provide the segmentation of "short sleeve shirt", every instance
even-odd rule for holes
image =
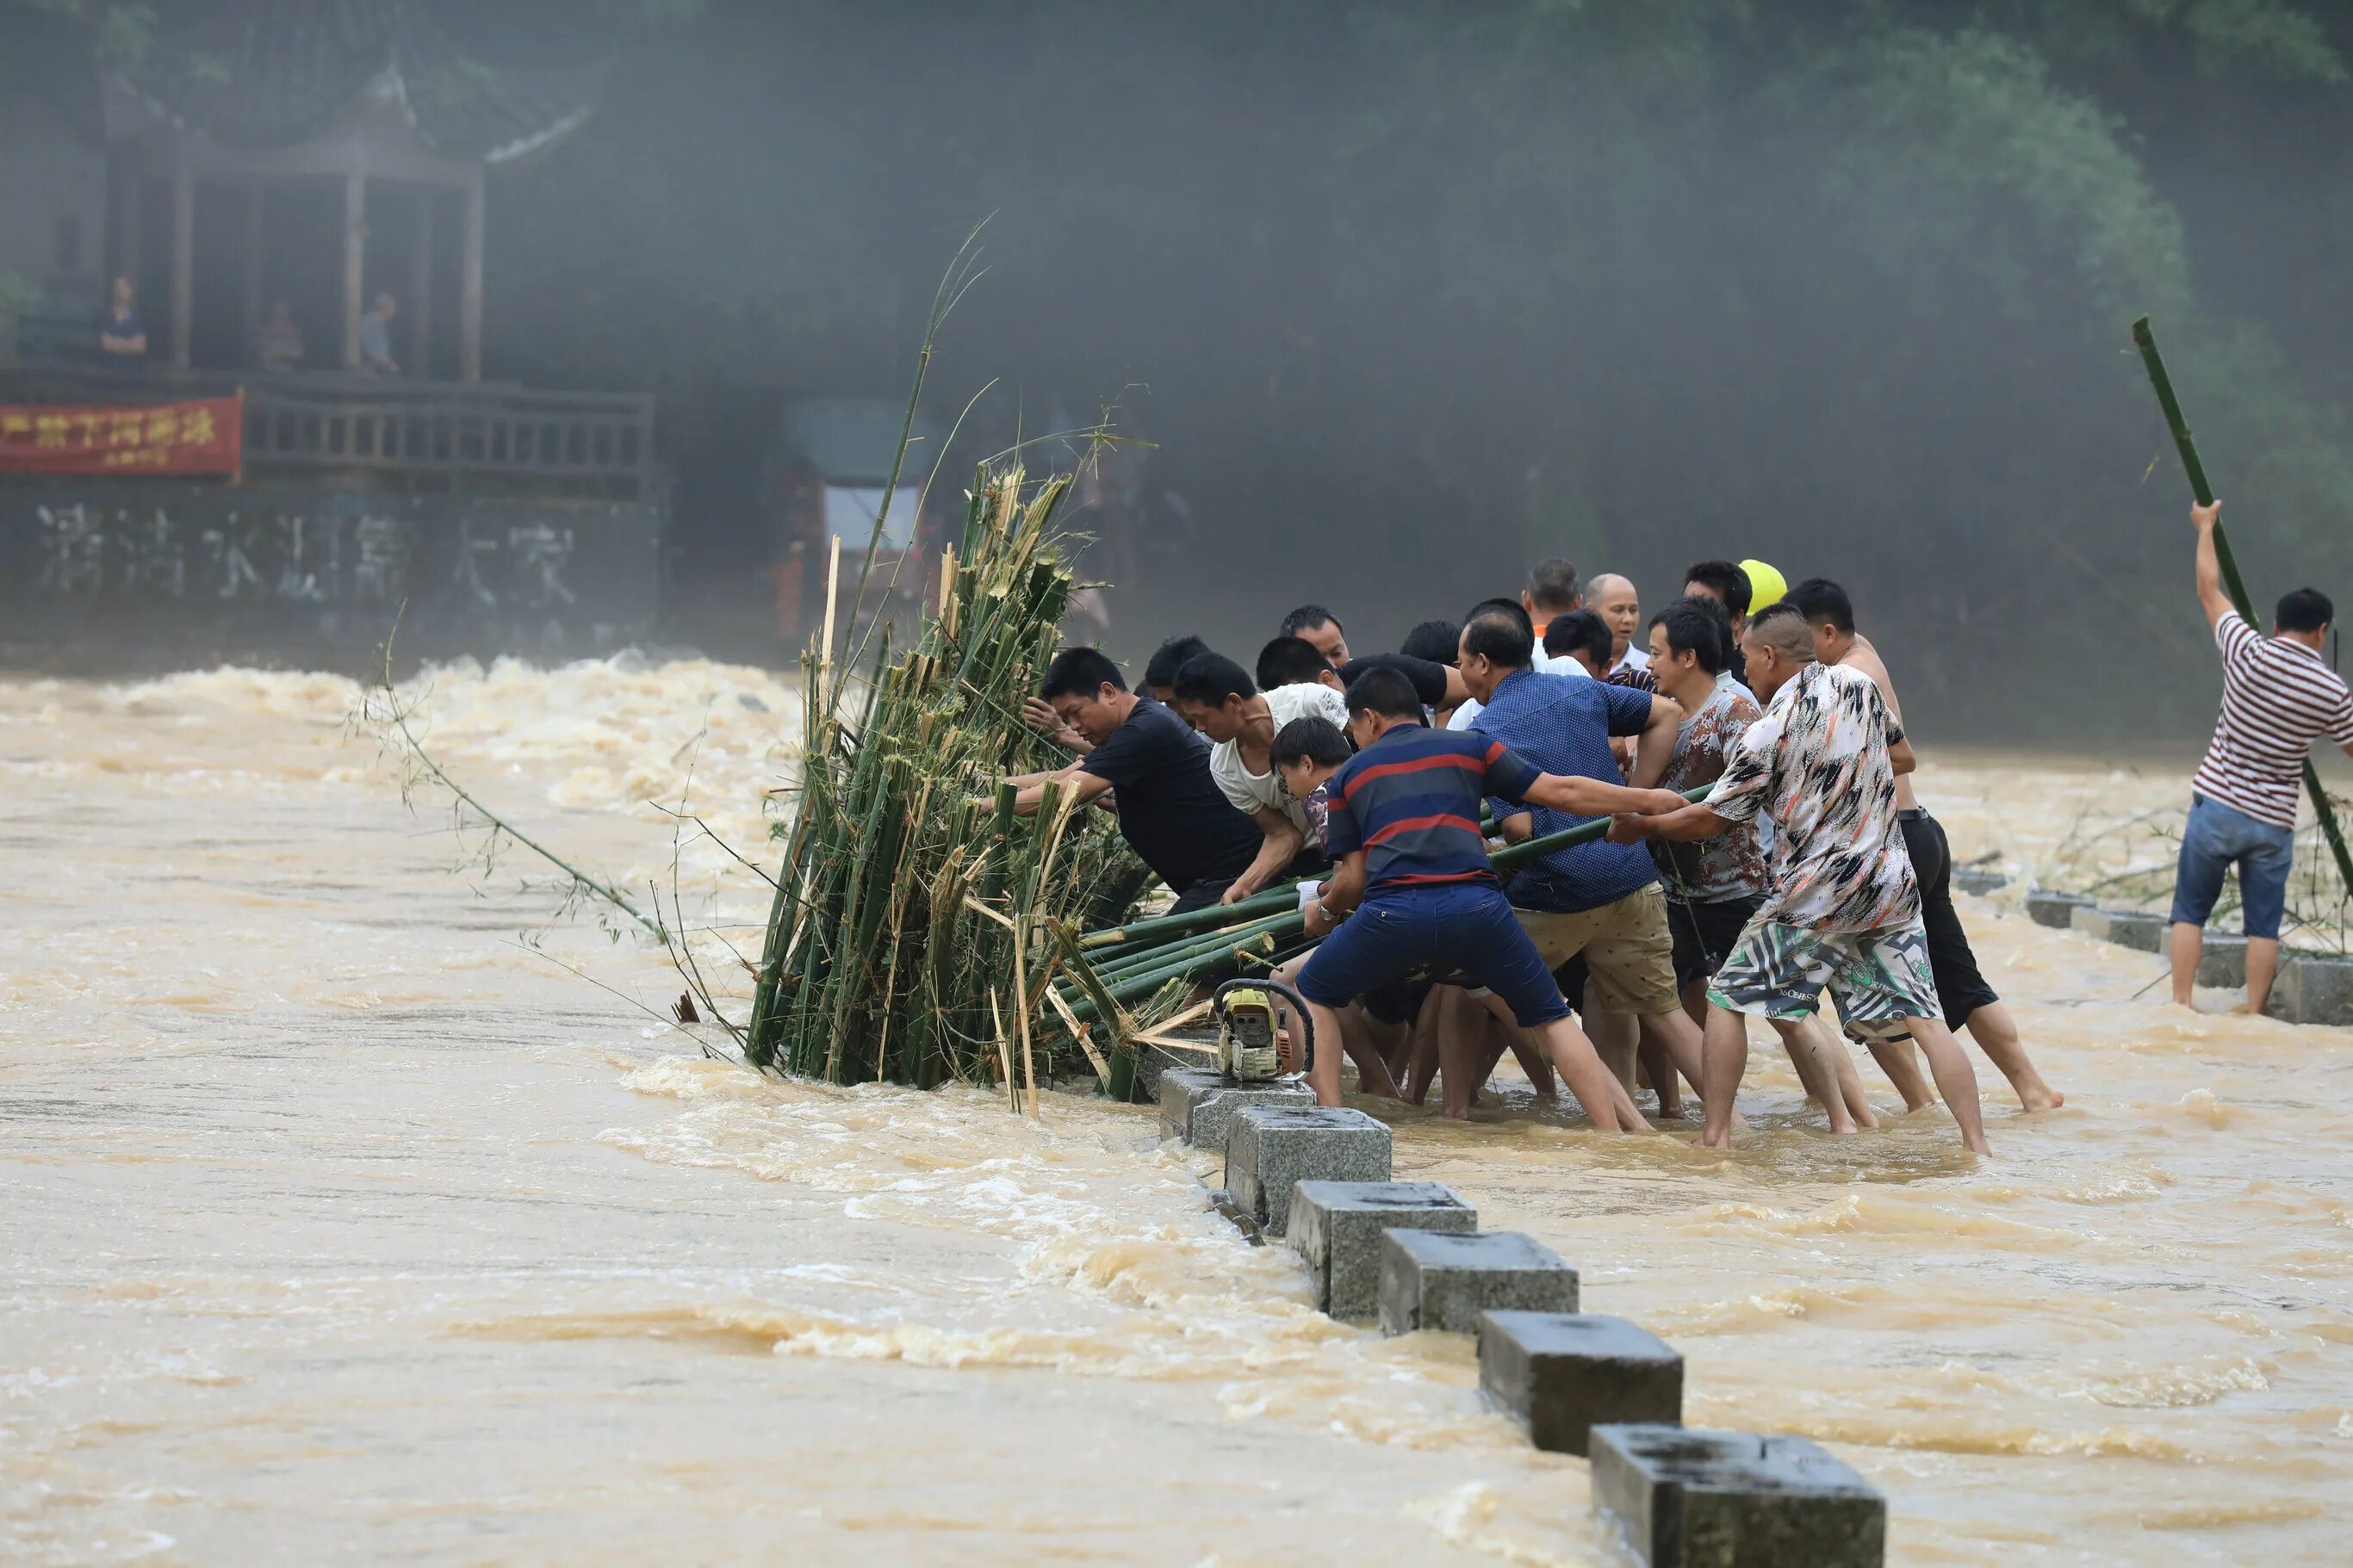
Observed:
[[[1575,679],[1529,669],[1517,670],[1499,683],[1472,725],[1472,731],[1497,739],[1546,773],[1622,784],[1623,776],[1609,745],[1610,737],[1639,733],[1649,721],[1653,698],[1645,692],[1583,677]],[[1656,882],[1656,868],[1645,847],[1596,842],[1558,851],[1518,871],[1507,889],[1514,906],[1535,911],[1575,912],[1604,906]],[[1536,806],[1532,809],[1534,835],[1540,837],[1597,819]]]
[[[1716,837],[1694,844],[1660,841],[1651,846],[1671,892],[1690,901],[1709,903],[1762,897],[1769,886],[1767,868],[1754,823],[1740,823]],[[1661,778],[1659,787],[1682,792],[1714,784],[1725,773],[1730,754],[1761,711],[1751,692],[1726,678],[1719,676],[1705,703],[1679,726],[1673,757]]]
[[[1210,776],[1207,744],[1174,712],[1147,695],[1139,695],[1127,720],[1079,763],[1082,772],[1107,780],[1113,787],[1121,832],[1141,858],[1174,892],[1229,881],[1248,868],[1262,839],[1257,825],[1229,805]]]
[[[1327,849],[1335,860],[1362,848],[1366,855],[1367,891],[1494,880],[1479,825],[1482,797],[1493,795],[1517,802],[1543,772],[1492,738],[1403,723],[1392,729],[1342,767],[1328,783]]]
[[[1279,771],[1271,767],[1263,774],[1249,773],[1238,742],[1225,742],[1212,747],[1209,763],[1212,776],[1228,803],[1247,816],[1266,809],[1280,810],[1303,837],[1311,834],[1313,826],[1303,802],[1293,799],[1285,789]],[[1301,683],[1272,689],[1263,692],[1276,732],[1299,717],[1319,717],[1344,730],[1347,720],[1345,700],[1341,693],[1321,684]]]
[[[2192,783],[2198,793],[2258,820],[2293,829],[2298,812],[2301,769],[2312,742],[2325,736],[2342,745],[2353,742],[2353,699],[2345,684],[2312,649],[2286,638],[2262,637],[2234,610],[2220,616],[2213,630],[2224,668],[2224,693],[2210,746]]]
[[[1900,737],[1871,678],[1856,668],[1812,664],[1784,684],[1736,742],[1706,805],[1735,825],[1752,822],[1762,810],[1777,826],[1769,868],[1772,885],[1757,918],[1822,931],[1862,931],[1909,922],[1920,913],[1915,879],[1900,831],[1888,746]]]

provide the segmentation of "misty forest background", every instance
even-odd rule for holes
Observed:
[[[991,377],[1000,384],[950,462],[1103,409],[1144,440],[1147,542],[1114,597],[1113,651],[1136,658],[1165,634],[1198,628],[1246,659],[1292,603],[1330,603],[1367,649],[1517,581],[1539,554],[1630,574],[1656,605],[1700,555],[1753,556],[1847,581],[1917,707],[1949,734],[2119,742],[2200,728],[2219,682],[2191,589],[2186,491],[2126,328],[2154,315],[2260,602],[2307,581],[2353,604],[2353,8],[2249,0],[1078,0],[449,1],[435,12],[483,60],[612,60],[597,118],[492,199],[487,351],[494,373],[545,384],[659,390],[680,473],[680,637],[693,640],[701,593],[717,615],[762,552],[749,476],[782,395],[902,392],[934,282],[968,228],[984,216],[987,275],[947,329],[929,404],[945,417]],[[101,56],[147,47],[187,6],[1,0],[79,17]]]

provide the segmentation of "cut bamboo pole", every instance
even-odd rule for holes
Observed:
[[[2143,317],[2134,322],[2131,333],[2141,354],[2199,506],[2212,506],[2215,500],[2193,437],[2156,343],[2148,318]],[[2328,796],[2307,753],[2302,767],[2303,780],[2323,833],[2329,845],[2347,889],[2353,890],[2353,851],[2349,851]],[[2241,575],[2223,527],[2218,519],[2212,531],[2217,562],[2232,604],[2252,626],[2257,625],[2252,600]]]

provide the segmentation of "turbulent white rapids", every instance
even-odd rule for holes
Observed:
[[[780,1085],[706,1058],[654,1016],[681,988],[658,951],[551,912],[522,858],[474,876],[436,803],[403,809],[395,770],[343,723],[358,692],[339,679],[224,670],[128,685],[0,680],[0,1561],[46,1563],[1223,1562],[1591,1563],[1583,1463],[1536,1453],[1478,1402],[1469,1345],[1434,1335],[1388,1342],[1320,1319],[1287,1252],[1250,1248],[1208,1209],[1192,1157],[1156,1149],[1149,1113],[1053,1095],[1033,1125],[986,1095]],[[1687,1420],[1816,1436],[1889,1493],[1896,1563],[2342,1563],[2353,1447],[2353,1034],[2166,1006],[2155,960],[2029,924],[2010,890],[1963,912],[2065,1110],[2027,1119],[1979,1058],[1995,1160],[1971,1168],[1939,1110],[1852,1140],[1827,1137],[1775,1054],[1753,1053],[1746,1139],[1727,1161],[1672,1139],[1604,1142],[1513,1095],[1467,1127],[1398,1113],[1398,1174],[1452,1184],[1496,1226],[1530,1230],[1582,1267],[1587,1307],[1649,1323],[1689,1357]],[[439,670],[423,709],[429,745],[479,794],[598,871],[670,900],[680,799],[759,859],[799,696],[758,670],[630,661]],[[2185,804],[2188,767],[1965,755],[1931,748],[1920,784],[1964,860],[1998,848],[2017,874],[2162,861],[2161,838],[2093,828]],[[676,874],[707,965],[754,942],[766,887],[687,828]]]

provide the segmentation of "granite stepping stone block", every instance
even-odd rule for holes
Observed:
[[[2079,905],[2072,911],[2071,921],[2073,929],[2131,950],[2154,953],[2164,950],[2170,921],[2164,915],[2137,910],[2110,910],[2089,905]]]
[[[1517,1310],[1484,1312],[1478,1321],[1478,1355],[1482,1393],[1497,1406],[1514,1415],[1527,1427],[1534,1446],[1538,1449],[1587,1456],[1590,1429],[1599,1424],[1681,1424],[1684,1362],[1679,1352],[1647,1330],[1627,1320],[1609,1316]]]
[[[1980,896],[1989,894],[2007,886],[2010,879],[2004,873],[1989,868],[1967,867],[1954,868],[1950,875],[1951,887],[1964,892]]]
[[[2027,895],[2026,905],[2030,917],[2038,924],[2055,929],[2070,929],[2073,911],[2078,908],[2091,906],[2094,900],[2084,895],[2037,889]]]
[[[1621,1533],[1628,1552],[1650,1568],[1880,1568],[1884,1561],[1886,1500],[1848,1467],[1808,1439],[1650,1425],[1604,1425],[1594,1426],[1590,1436],[1591,1487],[1595,1508]]]
[[[1421,1182],[1353,1182],[1310,1180],[1297,1183],[1292,1192],[1288,1228],[1289,1243],[1302,1253],[1314,1284],[1317,1307],[1335,1319],[1364,1320],[1377,1315],[1383,1236],[1391,1228],[1466,1234],[1477,1231],[1477,1211],[1442,1184]]]
[[[1508,1310],[1574,1313],[1579,1301],[1577,1272],[1551,1250],[1523,1233],[1504,1232],[1461,1235],[1392,1229],[1383,1235],[1379,1280],[1379,1322],[1382,1333],[1393,1335],[1425,1330],[1474,1333],[1482,1312]]]
[[[1244,1106],[1270,1104],[1313,1106],[1313,1094],[1303,1085],[1273,1083],[1235,1084],[1228,1081],[1220,1070],[1166,1068],[1157,1076],[1162,1138],[1177,1138],[1197,1148],[1224,1151],[1234,1113]]]
[[[2265,1009],[2267,1015],[2297,1024],[2339,1026],[2353,1025],[2353,960],[2328,955],[2304,955],[2284,959]]]
[[[1270,1237],[1285,1235],[1293,1189],[1303,1180],[1382,1182],[1391,1178],[1391,1132],[1385,1123],[1356,1109],[1282,1105],[1252,1105],[1240,1107],[1227,1128],[1225,1184],[1235,1206]]]

